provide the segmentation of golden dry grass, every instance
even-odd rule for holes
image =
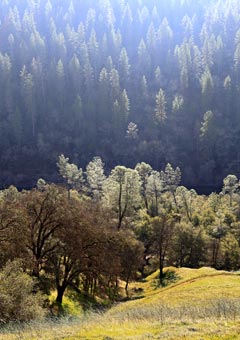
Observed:
[[[240,276],[236,273],[230,273],[209,268],[193,269],[182,268],[180,269],[168,268],[176,279],[171,282],[165,287],[158,287],[157,272],[148,277],[145,282],[132,283],[131,292],[133,300],[115,305],[105,313],[92,313],[73,320],[61,320],[61,322],[48,322],[41,324],[37,323],[29,325],[24,330],[20,327],[14,329],[13,333],[2,334],[1,339],[6,340],[18,339],[25,340],[41,339],[90,340],[131,340],[159,339],[212,340],[223,339],[227,340],[240,339]]]

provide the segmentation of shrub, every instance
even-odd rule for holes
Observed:
[[[14,260],[13,262],[9,261],[6,265],[0,272],[0,323],[4,323],[12,321],[27,321],[40,318],[44,315],[43,309],[41,306],[43,302],[42,296],[38,293],[34,293],[34,281],[28,274],[24,272],[22,268],[22,264],[20,260]]]

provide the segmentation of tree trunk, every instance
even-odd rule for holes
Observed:
[[[131,273],[131,267],[133,266],[130,266],[126,280],[125,290],[127,298],[129,298],[128,289],[129,282]]]
[[[120,183],[119,193],[118,202],[118,222],[117,229],[120,230],[122,222],[123,217],[122,210],[122,201],[121,203],[122,197],[122,184]]]
[[[178,202],[177,204],[176,196],[174,191],[172,191],[172,193],[175,205],[177,209],[178,214],[179,213]]]
[[[117,229],[120,230],[121,228],[123,217],[124,216],[119,216],[118,225],[117,224]]]
[[[64,286],[58,286],[57,289],[57,295],[56,302],[57,302],[61,305],[62,305],[63,297],[66,287]]]
[[[35,259],[34,262],[34,266],[32,271],[32,275],[37,278],[39,279],[40,275],[40,268],[39,259]]]
[[[160,272],[159,273],[159,279],[161,286],[163,283],[164,274],[163,271],[163,265],[164,264],[160,263],[159,268]]]

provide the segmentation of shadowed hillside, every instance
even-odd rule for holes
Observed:
[[[55,165],[58,155],[62,153],[70,156],[73,161],[83,167],[95,156],[101,156],[109,170],[119,163],[129,167],[143,160],[157,170],[169,163],[180,166],[183,172],[183,185],[197,188],[204,193],[218,189],[223,178],[229,173],[238,175],[240,168],[239,139],[240,123],[239,95],[240,91],[240,9],[238,0],[223,1],[219,0],[206,1],[200,0],[144,0],[140,1],[104,0],[89,1],[83,0],[8,0],[0,2],[0,94],[0,189],[13,184],[21,188],[32,187],[40,176],[50,181],[58,181]]]

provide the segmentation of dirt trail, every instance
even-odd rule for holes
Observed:
[[[164,292],[168,290],[172,289],[176,287],[185,285],[196,281],[200,279],[209,278],[219,276],[237,276],[233,273],[229,273],[225,272],[227,273],[219,273],[199,276],[182,282],[177,283],[168,287],[164,288],[163,289]]]

